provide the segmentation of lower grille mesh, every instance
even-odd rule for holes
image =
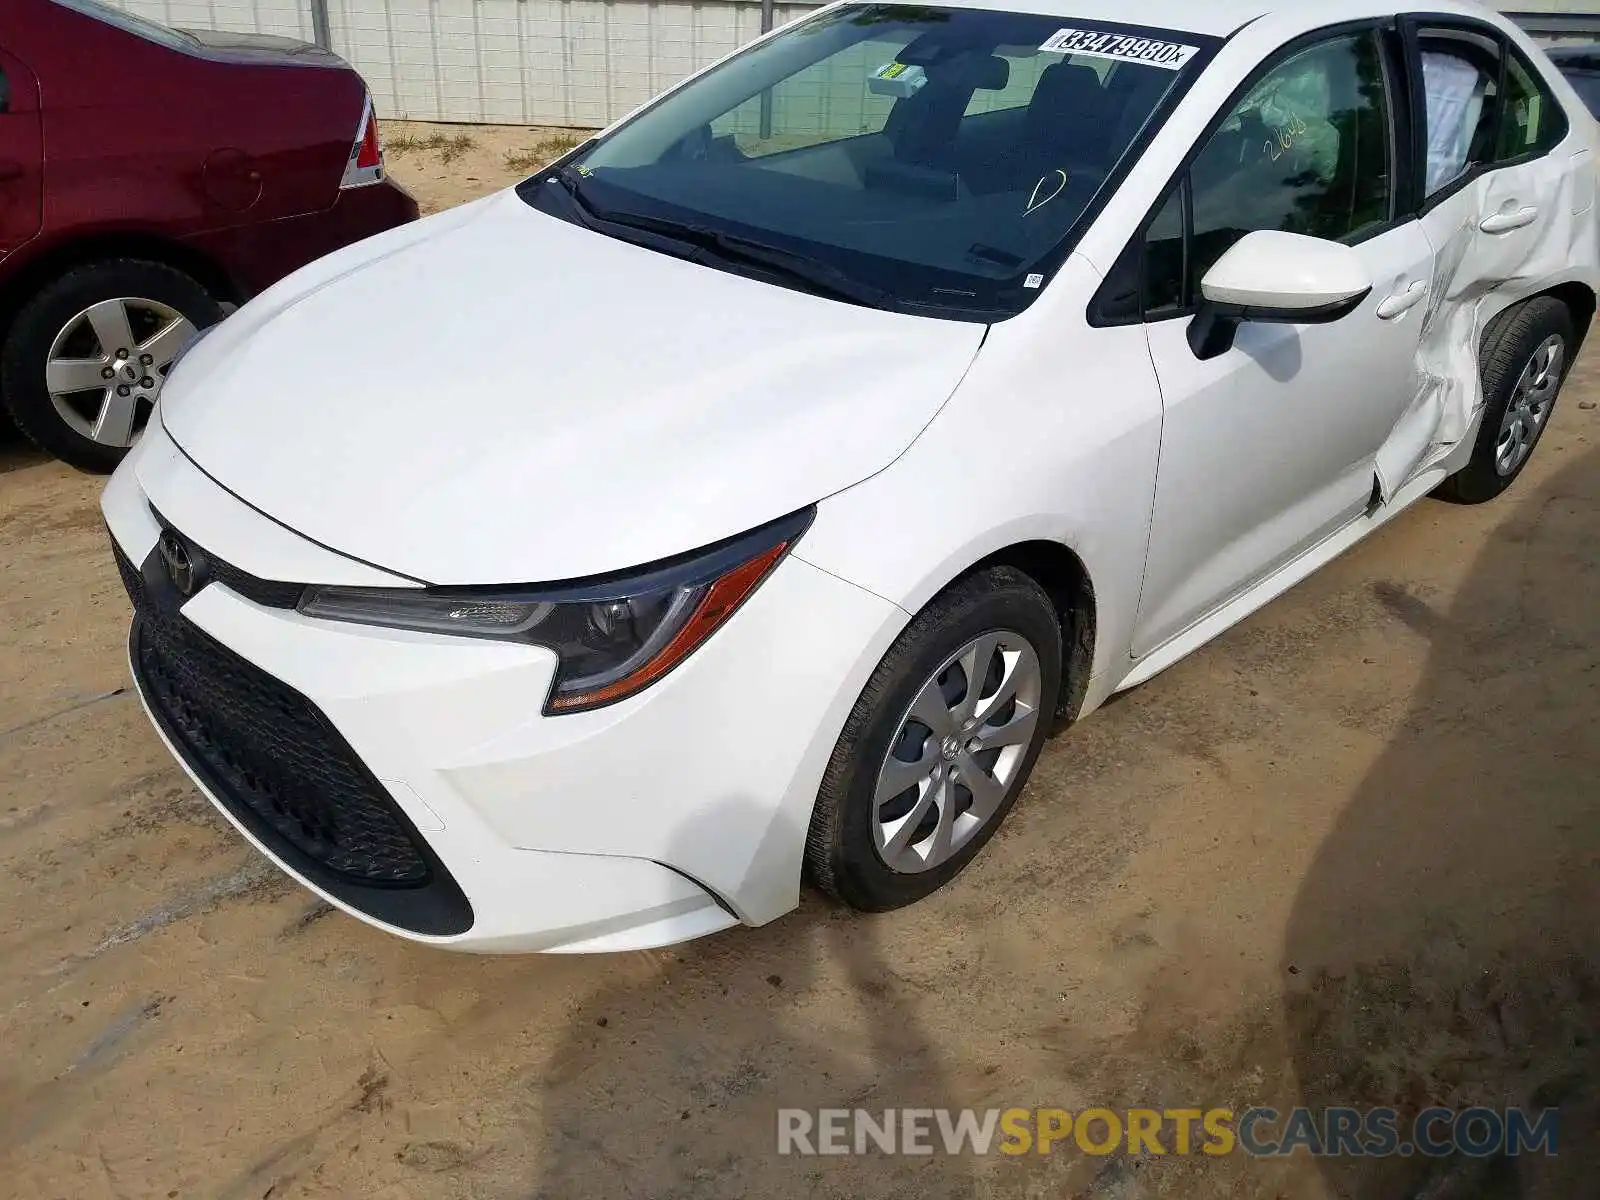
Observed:
[[[135,676],[152,713],[184,758],[234,816],[285,862],[354,906],[390,922],[425,932],[459,932],[472,924],[469,904],[377,780],[314,703],[217,641],[191,621],[159,602],[159,589],[117,549],[117,564],[136,611],[130,646]],[[398,914],[396,907],[411,892],[431,892],[418,913]]]
[[[227,798],[246,807],[295,848],[340,875],[367,883],[420,884],[428,881],[428,865],[393,812],[393,803],[360,765],[341,752],[342,739],[308,703],[186,621],[156,619],[142,613],[135,641],[135,662],[150,703],[161,710],[184,743],[226,784]]]

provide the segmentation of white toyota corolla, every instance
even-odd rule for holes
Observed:
[[[1594,123],[1533,43],[1498,15],[1451,0],[1414,17],[1368,0],[920,0],[916,5],[834,3],[707,69],[516,188],[336,252],[261,295],[184,353],[145,437],[109,484],[102,503],[132,600],[131,669],[154,725],[199,786],[258,849],[329,901],[398,935],[468,950],[613,950],[653,946],[778,917],[796,904],[803,872],[850,906],[882,911],[928,896],[971,862],[1015,802],[1047,735],[1194,650],[1431,492],[1474,503],[1506,489],[1535,449],[1593,313],[1599,276]]]

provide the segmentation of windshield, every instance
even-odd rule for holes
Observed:
[[[643,224],[660,240],[677,232],[698,247],[698,260],[804,287],[807,276],[830,283],[827,293],[895,309],[990,321],[1024,309],[1071,248],[1072,240],[1116,168],[1166,102],[1202,68],[1215,40],[1186,34],[1006,12],[902,5],[854,5],[823,11],[697,78],[572,157],[560,171],[544,171],[518,188],[525,201],[620,237]]]
[[[177,49],[192,49],[195,44],[193,37],[133,13],[119,10],[97,0],[54,0],[58,5],[98,20],[155,43]]]

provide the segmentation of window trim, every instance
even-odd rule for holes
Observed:
[[[1139,243],[1139,292],[1141,313],[1146,321],[1164,321],[1179,315],[1193,307],[1189,289],[1191,258],[1193,250],[1193,223],[1194,215],[1191,177],[1186,173],[1177,182],[1176,187],[1180,202],[1180,218],[1182,225],[1181,281],[1179,291],[1179,303],[1175,306],[1167,306],[1154,310],[1160,315],[1149,317],[1151,310],[1146,293],[1147,282],[1145,252],[1148,245],[1148,226]],[[1165,204],[1158,208],[1147,225],[1151,227],[1165,208]]]
[[[1415,132],[1411,128],[1412,90],[1403,71],[1396,75],[1395,16],[1363,18],[1335,23],[1300,35],[1283,44],[1258,63],[1206,124],[1133,232],[1125,248],[1090,301],[1086,319],[1091,327],[1099,328],[1154,324],[1194,316],[1199,306],[1190,294],[1187,273],[1190,240],[1193,236],[1193,196],[1188,181],[1195,162],[1236,108],[1267,75],[1298,55],[1325,42],[1357,34],[1374,33],[1378,39],[1389,103],[1392,165],[1389,220],[1366,229],[1344,244],[1358,245],[1387,233],[1415,217],[1414,192],[1402,188],[1402,176],[1411,176],[1400,161],[1406,133],[1411,133],[1411,155],[1415,159]],[[1144,314],[1143,246],[1150,227],[1178,186],[1184,186],[1185,256],[1184,306],[1151,319]],[[1139,260],[1139,313],[1134,316],[1110,316],[1103,312],[1119,274],[1127,270],[1130,257]]]
[[[1413,146],[1412,181],[1418,200],[1417,215],[1423,218],[1486,174],[1531,163],[1552,153],[1572,133],[1571,117],[1543,70],[1501,29],[1485,21],[1456,14],[1412,13],[1399,18],[1399,27],[1404,46],[1407,76],[1414,81],[1412,98]],[[1430,196],[1426,194],[1426,168],[1427,124],[1426,99],[1419,84],[1422,79],[1421,51],[1424,38],[1431,31],[1466,33],[1489,39],[1498,47],[1499,61],[1493,146],[1499,145],[1506,108],[1505,100],[1510,63],[1514,57],[1539,86],[1560,116],[1560,134],[1544,149],[1532,149],[1514,157],[1470,164],[1459,176]]]

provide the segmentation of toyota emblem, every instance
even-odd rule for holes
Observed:
[[[178,592],[187,597],[194,593],[196,582],[195,564],[181,538],[170,529],[162,533],[159,543],[159,551],[168,576]]]

